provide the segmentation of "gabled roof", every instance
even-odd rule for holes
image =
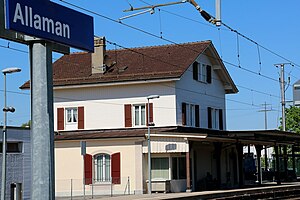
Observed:
[[[204,41],[202,42],[198,42],[186,43],[178,45],[171,45],[155,46],[136,48],[126,49],[110,50],[106,51],[106,63],[110,63],[107,71],[103,74],[92,74],[92,58],[91,53],[75,53],[63,56],[53,64],[53,82],[54,86],[69,86],[91,84],[110,83],[134,81],[155,80],[178,78],[180,78],[182,75],[201,53],[208,56],[221,67],[220,79],[224,82],[224,86],[229,85],[229,89],[225,89],[227,93],[233,93],[237,92],[237,89],[211,42],[212,41]],[[29,88],[29,82],[27,82],[21,86],[21,89]],[[209,49],[209,52],[205,51]]]

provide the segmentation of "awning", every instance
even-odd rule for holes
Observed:
[[[174,153],[189,152],[189,142],[187,141],[194,139],[204,139],[208,136],[205,134],[198,135],[186,134],[181,134],[183,135],[176,134],[172,134],[166,133],[168,134],[150,134],[151,142],[151,153]],[[143,153],[148,153],[148,142],[147,140],[143,142]],[[147,135],[146,133],[146,137],[147,139]]]

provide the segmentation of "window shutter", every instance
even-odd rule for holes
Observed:
[[[131,104],[127,104],[125,105],[124,105],[125,121],[125,127],[132,127],[132,113],[131,113],[132,111]]]
[[[195,105],[195,127],[200,127],[200,112],[199,105]]]
[[[121,163],[120,162],[120,152],[116,153],[111,155],[111,166],[112,182],[114,184],[119,184],[121,183],[120,174]]]
[[[85,185],[93,184],[92,183],[92,162],[93,164],[92,159],[92,155],[86,154],[84,157],[84,171]]]
[[[219,129],[222,130],[224,129],[223,124],[223,113],[222,109],[219,109]]]
[[[186,103],[183,102],[182,105],[182,125],[186,125]]]
[[[198,63],[196,60],[193,64],[193,79],[198,81]]]
[[[84,107],[78,107],[78,129],[84,129]]]
[[[64,130],[64,108],[57,108],[57,130]]]
[[[206,66],[206,73],[207,71],[206,75],[207,73],[206,80],[207,78],[206,82],[208,83],[211,83],[212,81],[212,67],[209,65]]]
[[[150,124],[154,122],[153,117],[153,103],[150,103],[149,105],[150,113],[149,114],[150,122],[148,122],[148,102],[146,105],[146,117],[147,127],[149,123],[150,123]]]
[[[210,107],[207,108],[208,123],[208,128],[212,128],[212,108]]]

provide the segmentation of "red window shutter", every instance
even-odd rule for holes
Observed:
[[[84,129],[84,107],[78,107],[78,129]]]
[[[149,105],[150,113],[149,114],[150,122],[148,122],[148,102],[146,105],[146,122],[147,126],[152,123],[154,122],[153,117],[153,103],[150,103]]]
[[[124,105],[125,121],[125,127],[132,127],[132,113],[131,113],[132,111],[131,104],[127,104],[125,105]]]
[[[57,108],[57,130],[64,130],[64,108]]]
[[[85,185],[93,184],[92,183],[92,155],[86,154],[84,157],[84,171]]]
[[[111,167],[112,183],[115,184],[121,184],[120,174],[121,168],[120,170],[121,166],[120,157],[120,152],[116,153],[111,155]]]
[[[200,112],[199,105],[195,105],[195,127],[200,127]]]
[[[182,125],[186,125],[186,103],[183,102],[182,105]]]

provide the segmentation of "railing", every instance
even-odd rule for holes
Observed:
[[[100,182],[94,179],[89,181],[81,179],[67,179],[61,180],[63,179],[56,180],[55,185],[55,193],[56,199],[60,200],[65,199],[78,199],[79,196],[81,200],[82,199],[91,199],[105,196],[107,197],[112,196],[129,195],[131,194],[130,185],[130,177],[121,177],[119,181],[116,182],[121,184],[113,184],[117,181],[110,181]],[[113,178],[108,180],[114,180]]]

